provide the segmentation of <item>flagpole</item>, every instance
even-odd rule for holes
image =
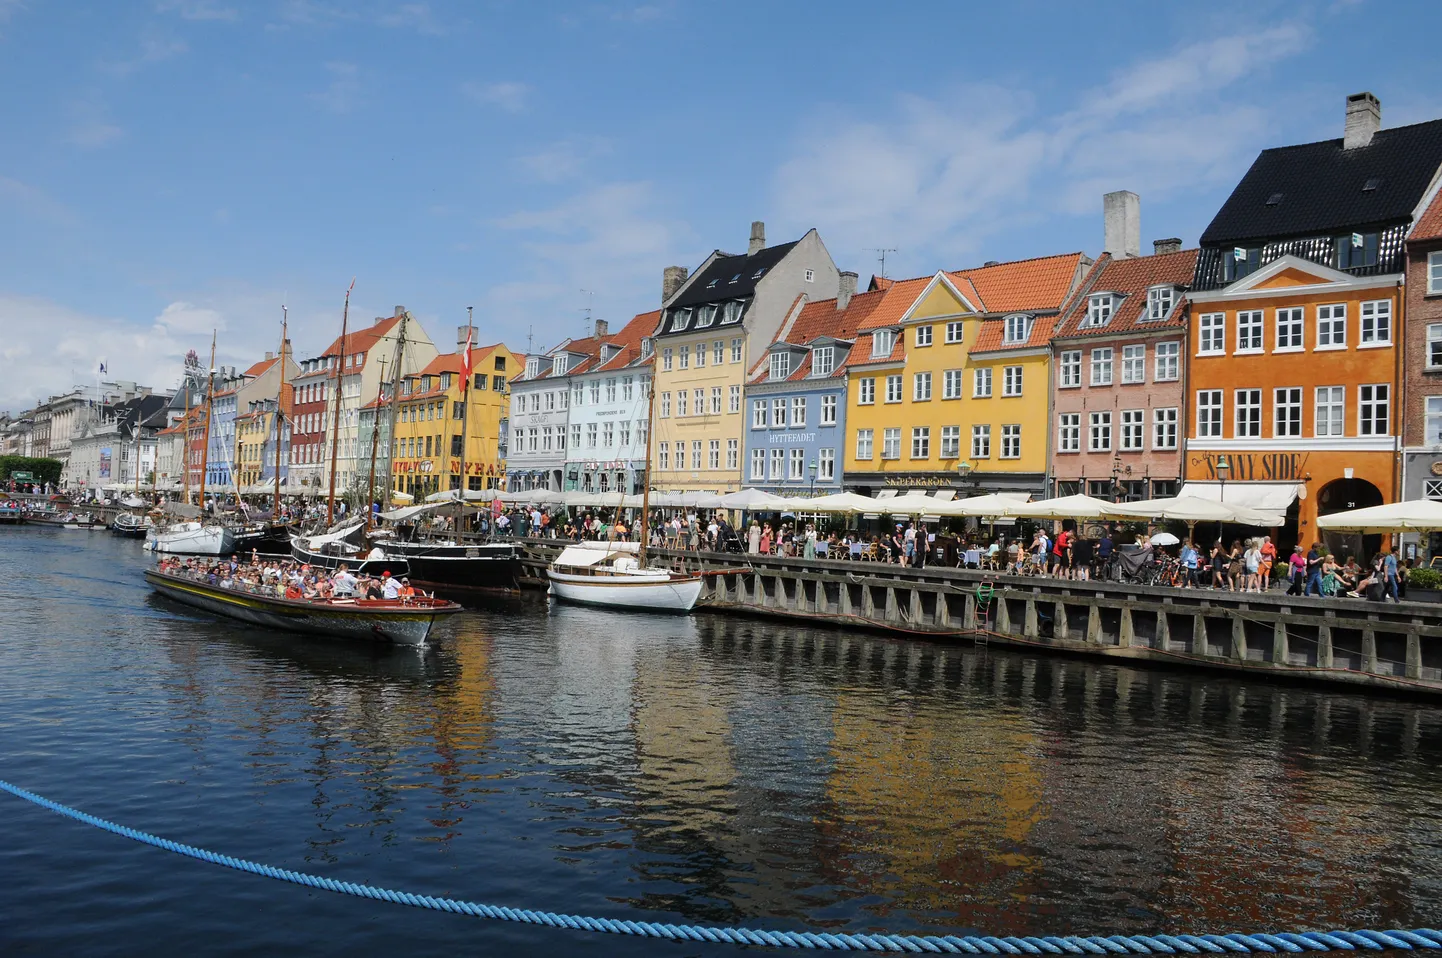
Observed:
[[[467,480],[465,471],[466,463],[467,428],[470,412],[468,401],[468,395],[471,376],[471,355],[474,330],[473,321],[473,307],[468,306],[467,337],[461,359],[462,382],[461,387],[461,405],[462,409],[460,443],[459,482],[456,521],[456,544],[461,545],[462,528]]]
[[[327,529],[334,525],[334,507],[341,399],[342,373],[346,352],[346,346],[349,298],[355,282],[354,278],[345,295],[345,302],[343,310],[343,322],[340,343],[340,355],[337,359],[336,372],[334,378],[335,400],[331,424],[331,446],[329,488],[327,508]]]

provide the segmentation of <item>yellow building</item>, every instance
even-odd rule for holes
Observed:
[[[419,499],[438,491],[461,488],[462,415],[465,419],[466,444],[464,462],[467,489],[503,488],[505,471],[505,435],[509,408],[508,381],[524,369],[525,356],[511,352],[504,344],[472,348],[470,386],[465,402],[462,396],[462,358],[460,352],[441,354],[420,372],[401,380],[398,410],[394,429],[395,443],[392,482],[393,490],[408,493]],[[362,449],[358,458],[362,463],[369,457],[370,449]],[[384,465],[384,451],[378,454],[379,469]]]
[[[848,357],[848,441],[844,479],[846,489],[872,494],[882,489],[948,489],[963,495],[1003,491],[1046,496],[1050,447],[1050,338],[1060,311],[1079,286],[1090,261],[1081,252],[1001,264],[891,283],[886,301],[865,322]]]
[[[234,474],[237,487],[243,491],[258,484],[274,482],[276,435],[276,401],[271,399],[251,401],[249,410],[237,416],[234,465]],[[289,424],[291,387],[286,383],[281,426],[281,475],[283,483],[287,479],[288,454],[290,434]]]
[[[672,491],[701,490],[724,492],[740,490],[742,480],[741,453],[744,433],[743,396],[748,370],[764,355],[780,326],[802,297],[829,298],[837,294],[841,277],[814,229],[795,242],[765,248],[763,223],[753,223],[749,252],[744,255],[712,254],[687,281],[684,268],[668,268],[662,319],[654,334],[656,407],[651,469],[653,488]]]

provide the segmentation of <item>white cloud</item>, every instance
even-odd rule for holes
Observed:
[[[119,76],[126,76],[145,66],[161,62],[188,52],[188,45],[183,39],[161,31],[149,30],[140,37],[138,53],[129,59],[102,64],[102,69]]]
[[[473,101],[483,105],[494,106],[507,112],[518,113],[524,110],[532,93],[531,87],[524,83],[515,81],[501,81],[485,83],[470,81],[462,84],[461,89],[462,93]]]
[[[440,36],[446,32],[437,21],[429,5],[423,2],[410,2],[400,4],[394,8],[381,13],[377,18],[377,23],[386,28],[412,29],[421,35]]]
[[[612,143],[605,138],[580,136],[566,139],[549,145],[533,153],[517,157],[515,162],[529,179],[546,183],[556,183],[572,179],[581,174],[592,159],[612,152]]]
[[[903,262],[957,265],[978,257],[993,235],[1036,217],[1038,210],[1078,213],[1098,210],[1102,192],[1124,188],[1155,197],[1229,179],[1267,133],[1268,111],[1242,94],[1245,80],[1306,48],[1312,36],[1303,26],[1286,24],[1249,33],[1206,39],[1127,66],[1101,85],[1081,90],[1073,109],[1042,115],[1028,90],[985,85],[962,86],[941,97],[901,96],[890,115],[837,108],[803,131],[773,180],[774,200],[793,231],[817,225],[834,252],[854,255],[871,246],[901,246]]]
[[[332,80],[325,90],[309,94],[309,99],[320,107],[334,113],[343,114],[353,111],[359,103],[360,89],[359,67],[352,63],[337,61],[325,63],[325,67]]]
[[[157,10],[161,12],[174,12],[183,19],[194,21],[236,21],[240,18],[238,10],[232,7],[223,6],[215,0],[161,0],[157,4]]]
[[[0,175],[0,208],[8,207],[12,210],[44,223],[56,226],[68,226],[75,224],[76,216],[71,209],[51,196],[43,189],[27,183]]]

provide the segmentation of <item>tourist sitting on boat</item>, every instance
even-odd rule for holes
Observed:
[[[396,578],[392,576],[388,569],[382,572],[382,594],[385,599],[392,600],[400,598],[400,584]]]

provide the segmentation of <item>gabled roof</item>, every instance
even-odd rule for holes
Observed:
[[[440,354],[419,372],[407,375],[404,379],[419,381],[422,376],[432,376],[436,381],[431,389],[423,392],[402,393],[400,398],[403,403],[445,395],[446,390],[439,385],[439,376],[444,373],[459,374],[462,368],[461,355],[459,350],[455,352]],[[481,362],[496,352],[503,344],[472,347],[470,353],[470,367],[473,372],[478,369]]]
[[[736,299],[751,295],[759,281],[793,249],[799,240],[763,249],[754,254],[727,255],[719,253],[692,278],[674,301],[666,304],[673,308]]]
[[[909,279],[892,281],[886,289],[879,291],[883,298],[859,325],[858,330],[863,331],[897,325],[901,319],[931,282],[932,275]]]
[[[1089,293],[1112,292],[1124,296],[1106,326],[1082,327],[1088,313],[1089,297],[1077,297],[1076,304],[1061,317],[1056,337],[1110,335],[1135,329],[1139,331],[1176,327],[1183,324],[1185,313],[1182,293],[1178,293],[1171,313],[1165,319],[1141,321],[1146,309],[1148,288],[1161,285],[1184,287],[1191,281],[1199,250],[1194,249],[1142,257],[1115,259],[1104,253],[1094,269]]]
[[[1442,238],[1442,190],[1438,190],[1427,207],[1419,218],[1409,237],[1409,241],[1421,241]]]
[[[643,340],[654,333],[660,321],[661,310],[654,310],[636,315],[615,335],[605,339],[603,345],[618,347],[617,351],[605,362],[596,367],[596,371],[609,371],[624,368],[641,359],[641,345]]]
[[[1336,233],[1409,220],[1442,163],[1442,120],[1435,120],[1376,132],[1369,145],[1345,150],[1341,138],[1262,151],[1204,232],[1200,244],[1208,246],[1287,237]],[[1368,183],[1375,180],[1374,189],[1365,189]]]
[[[792,323],[783,325],[773,339],[772,344],[787,343],[800,350],[820,339],[832,339],[850,342],[856,341],[859,327],[887,297],[886,289],[853,294],[845,310],[838,310],[836,298],[809,302],[802,306],[799,314]],[[749,383],[758,384],[769,381],[769,351],[753,368]],[[811,369],[811,355],[808,349],[806,355],[789,376],[787,381],[797,381],[809,378]],[[844,364],[849,352],[838,354],[832,376],[845,375]]]
[[[255,378],[261,376],[278,361],[278,358],[273,358],[260,361],[254,364],[241,375],[246,378]]]
[[[1070,293],[1086,260],[1085,253],[1075,252],[1002,263],[958,271],[949,274],[964,294],[968,283],[976,292],[986,313],[1030,312],[1044,312],[1059,310]]]
[[[369,352],[377,343],[395,329],[401,317],[388,317],[380,319],[370,326],[348,331],[342,345],[342,337],[338,337],[316,358],[323,358],[329,356],[342,356],[342,364],[344,355],[358,353],[367,353],[365,361],[369,362]],[[361,367],[348,367],[352,370],[364,367],[364,361]],[[347,367],[342,368],[343,375]]]

